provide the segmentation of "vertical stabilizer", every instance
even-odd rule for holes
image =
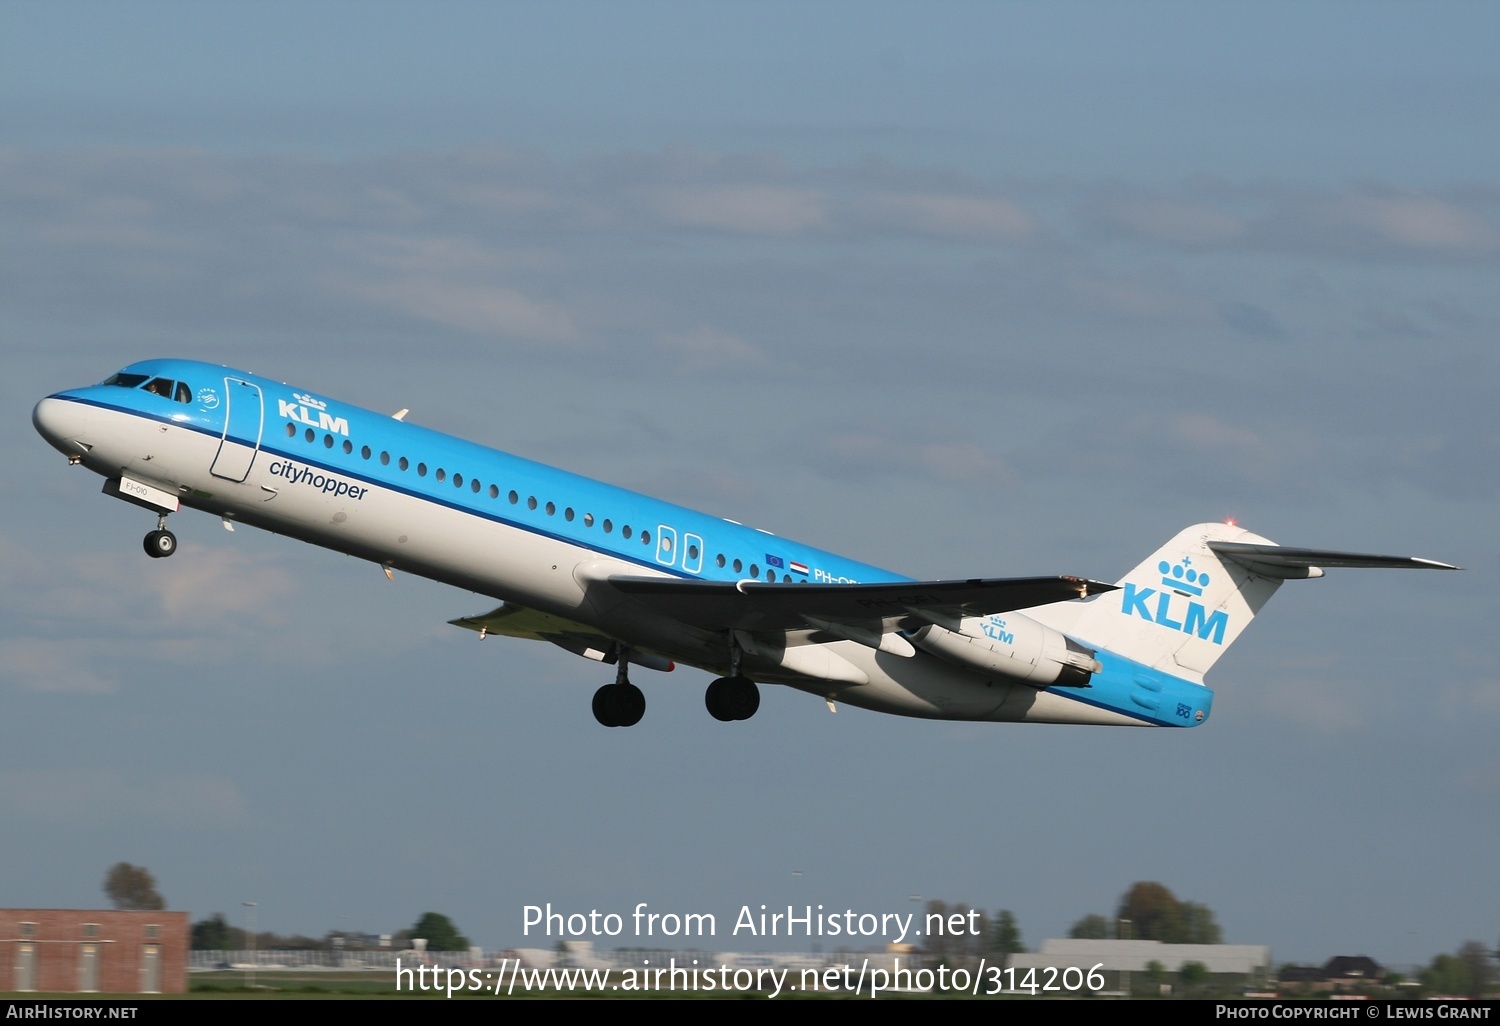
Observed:
[[[1181,531],[1119,581],[1119,590],[1079,603],[1062,603],[1026,610],[1026,614],[1089,645],[1196,682],[1230,646],[1278,588],[1287,573],[1271,576],[1214,552],[1209,542],[1231,542],[1251,546],[1272,546],[1270,541],[1233,525],[1208,522]]]
[[[1119,590],[1081,602],[1058,603],[1024,611],[1026,615],[1079,641],[1173,675],[1201,683],[1203,675],[1242,632],[1284,580],[1322,577],[1323,567],[1405,569],[1458,569],[1451,565],[1427,559],[1280,546],[1232,524],[1210,523],[1187,527],[1118,582]]]

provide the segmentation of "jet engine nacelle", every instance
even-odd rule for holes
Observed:
[[[1017,613],[1000,615],[964,618],[956,631],[931,624],[907,635],[914,645],[944,660],[991,674],[996,674],[1034,686],[1089,687],[1091,675],[1102,668],[1094,652],[1055,630]]]

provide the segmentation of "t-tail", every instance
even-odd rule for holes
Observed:
[[[1458,569],[1450,565],[1426,559],[1283,547],[1230,523],[1197,524],[1180,532],[1119,581],[1117,590],[1080,603],[1062,603],[1025,611],[1027,615],[1090,646],[1197,683],[1241,633],[1284,581],[1324,576],[1324,568],[1387,568]]]

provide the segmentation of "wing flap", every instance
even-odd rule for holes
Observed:
[[[492,634],[524,639],[546,641],[574,654],[609,664],[617,663],[621,647],[616,640],[585,624],[525,607],[507,603],[486,614],[449,620],[450,624],[478,632],[482,638]],[[632,649],[630,657],[631,664],[661,671],[671,671],[675,667],[671,659],[646,651]]]

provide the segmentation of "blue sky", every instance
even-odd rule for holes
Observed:
[[[1033,945],[1150,878],[1214,909],[1230,941],[1271,944],[1279,961],[1362,953],[1400,964],[1496,936],[1500,689],[1488,649],[1500,430],[1493,412],[1500,184],[1494,11],[1479,4],[744,4],[3,4],[0,10],[0,337],[4,353],[0,654],[0,904],[89,906],[113,861],[147,864],[172,904],[201,916],[256,899],[265,929],[391,931],[439,909],[486,947],[520,944],[521,906],[733,912],[761,901],[900,912],[913,895],[1014,910]],[[1069,572],[1112,580],[1185,524],[1230,516],[1281,543],[1422,555],[1465,565],[1464,575],[1345,573],[1287,588],[1213,673],[1215,719],[1187,732],[944,724],[884,718],[772,689],[754,721],[724,728],[702,710],[703,674],[641,675],[650,710],[638,728],[604,732],[587,713],[599,666],[524,642],[475,641],[444,621],[489,608],[483,599],[188,514],[178,519],[179,556],[152,564],[138,550],[150,518],[105,498],[31,431],[35,399],[159,354],[235,365],[556,464],[926,578]]]

